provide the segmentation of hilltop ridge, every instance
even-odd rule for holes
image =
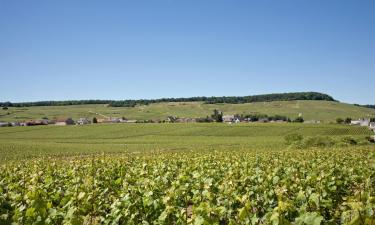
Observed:
[[[8,102],[0,102],[0,107],[19,107],[42,106],[62,106],[73,105],[96,104],[107,104],[112,107],[134,107],[137,105],[147,105],[152,103],[175,102],[203,102],[207,104],[227,103],[232,104],[239,104],[257,102],[285,101],[298,100],[313,100],[334,101],[338,101],[334,99],[334,98],[327,94],[316,92],[292,92],[288,93],[278,93],[257,95],[241,96],[203,97],[205,96],[198,97],[176,98],[145,99],[133,100],[76,100],[54,101],[47,101],[25,102],[16,103]]]

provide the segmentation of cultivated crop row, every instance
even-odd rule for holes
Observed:
[[[374,224],[375,198],[375,152],[370,148],[342,149],[267,151],[233,151],[168,153],[127,154],[107,156],[103,155],[58,159],[54,158],[13,162],[0,166],[0,223],[33,224],[322,224]]]

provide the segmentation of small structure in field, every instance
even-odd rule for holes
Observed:
[[[267,118],[259,118],[258,122],[265,123],[269,122],[269,119]]]
[[[196,122],[196,119],[194,118],[179,118],[175,120],[177,121],[175,122],[182,123],[189,123]]]
[[[86,118],[79,118],[76,123],[78,125],[82,125],[89,124],[92,122]]]
[[[68,125],[74,125],[75,123],[73,119],[71,118],[59,118],[61,119],[57,119],[55,123],[55,125],[63,126]]]
[[[0,122],[0,127],[8,127],[9,125],[9,123],[7,122]]]
[[[20,126],[20,122],[11,122],[11,125],[14,126]]]
[[[235,118],[235,116],[233,115],[226,115],[222,116],[223,123],[224,122],[229,123],[234,122]]]
[[[110,117],[106,118],[98,118],[97,121],[99,123],[116,123],[125,122],[120,118],[113,117]]]
[[[97,123],[108,123],[109,119],[107,118],[97,118]]]
[[[304,123],[309,124],[318,124],[322,123],[318,120],[306,120],[308,121],[304,121]]]
[[[375,133],[375,122],[370,122],[369,126],[371,130],[373,130]]]
[[[370,119],[365,119],[364,118],[357,120],[353,120],[351,121],[351,125],[356,125],[365,126],[369,126],[370,124]]]
[[[120,118],[112,117],[109,119],[110,123],[119,123],[123,120]]]
[[[127,120],[126,123],[137,123],[137,120]]]

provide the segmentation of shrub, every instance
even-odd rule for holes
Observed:
[[[345,121],[341,118],[337,118],[336,121],[338,124],[341,124]]]
[[[368,142],[375,143],[375,136],[367,136],[366,139]]]
[[[345,137],[341,140],[344,144],[351,145],[357,145],[358,142],[352,137]]]
[[[95,116],[93,119],[93,123],[98,123],[97,118]]]
[[[307,138],[304,142],[304,146],[307,147],[330,147],[334,145],[335,145],[335,141],[331,138],[326,136],[314,136],[316,137],[311,137]]]
[[[297,118],[293,120],[293,122],[302,123],[304,122],[304,119],[301,117],[297,117]]]
[[[289,134],[284,137],[285,143],[288,145],[290,145],[302,142],[303,138],[303,136],[299,134],[293,133],[291,134]]]

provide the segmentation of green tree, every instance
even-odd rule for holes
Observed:
[[[297,117],[297,118],[293,120],[293,122],[302,123],[304,122],[304,119],[301,117]]]
[[[217,122],[223,122],[223,118],[221,117],[223,117],[223,113],[220,111],[216,109],[214,109],[213,114],[211,116],[212,119]]]
[[[349,117],[348,116],[345,120],[346,125],[347,124],[350,124],[352,119]]]
[[[345,121],[341,118],[337,118],[336,121],[338,124],[341,124]]]
[[[93,119],[93,123],[98,123],[97,118],[95,116]]]

